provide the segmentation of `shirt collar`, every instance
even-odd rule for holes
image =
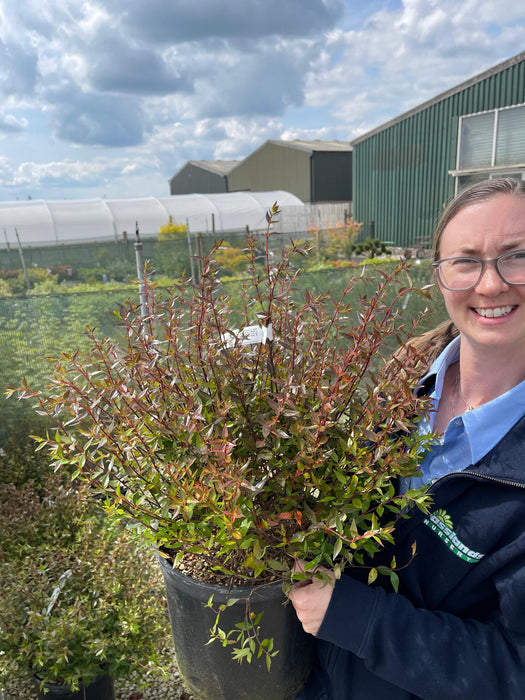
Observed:
[[[471,452],[472,462],[476,463],[490,451],[525,413],[525,380],[491,401],[461,415],[454,419],[462,422]],[[429,394],[433,401],[436,409],[442,393],[444,379],[446,371],[450,365],[459,360],[460,338],[459,335],[447,346],[432,364],[422,383],[435,383]]]
[[[508,391],[489,402],[462,415],[464,427],[470,443],[473,463],[477,462],[490,451],[525,413],[525,380]]]
[[[432,378],[434,379],[432,388],[429,395],[436,400],[436,407],[441,397],[445,374],[448,367],[459,360],[460,337],[458,336],[451,341],[434,361],[422,381],[422,384],[430,383]]]

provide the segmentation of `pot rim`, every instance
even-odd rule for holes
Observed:
[[[159,553],[159,548],[156,548],[155,555],[158,560],[163,571],[169,572],[169,575],[177,578],[184,583],[206,589],[211,593],[222,594],[226,591],[233,597],[243,598],[247,598],[255,594],[260,594],[264,595],[263,591],[273,591],[277,588],[282,589],[282,581],[277,581],[269,583],[254,582],[254,585],[236,586],[231,586],[211,583],[194,578],[171,566],[167,557],[163,556]]]

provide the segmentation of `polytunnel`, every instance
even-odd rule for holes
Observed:
[[[217,232],[248,228],[253,231],[266,229],[266,212],[276,201],[281,209],[304,206],[302,201],[292,194],[280,190],[267,192],[234,192],[230,193],[175,195],[168,197],[149,197],[129,199],[33,200],[0,202],[0,237],[3,231],[3,244],[0,238],[0,247],[18,245],[17,236],[23,246],[43,246],[113,238],[121,240],[124,232],[129,236],[134,235],[137,225],[141,236],[155,235],[159,233],[160,227],[167,224],[171,218],[173,222],[187,224],[190,232]]]

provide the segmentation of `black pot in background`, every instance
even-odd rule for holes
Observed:
[[[285,597],[280,583],[253,590],[249,587],[228,588],[195,580],[172,568],[169,562],[157,554],[164,578],[176,659],[183,680],[195,695],[206,700],[291,700],[296,698],[312,668],[314,649],[314,638],[304,632],[291,604],[284,606]],[[205,605],[212,594],[214,607],[238,597],[239,602],[225,610],[221,615],[219,626],[227,632],[244,619],[245,599],[251,594],[250,607],[255,614],[264,610],[260,625],[262,638],[274,638],[274,648],[280,652],[272,659],[271,669],[268,673],[264,658],[253,659],[251,663],[244,661],[240,664],[232,658],[231,647],[224,647],[216,641],[206,646],[216,615]]]
[[[109,675],[102,675],[86,687],[81,683],[78,691],[73,692],[70,686],[64,685],[58,685],[46,683],[46,690],[45,694],[40,688],[41,681],[34,675],[33,682],[37,690],[39,700],[115,700],[113,680]]]

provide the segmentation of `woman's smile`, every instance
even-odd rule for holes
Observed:
[[[472,289],[453,291],[440,286],[450,317],[462,334],[464,344],[472,344],[480,350],[484,347],[504,354],[507,349],[513,353],[516,346],[525,343],[525,285],[508,284],[493,263],[484,267],[476,285]],[[451,258],[465,256],[480,260],[491,261],[508,252],[525,249],[525,199],[518,196],[500,194],[486,201],[476,203],[461,210],[443,229],[439,250],[439,258]]]
[[[511,312],[517,308],[517,305],[507,305],[509,306],[495,307],[490,307],[488,308],[484,307],[474,308],[474,311],[479,315],[485,318],[499,318],[504,316],[508,316]]]

